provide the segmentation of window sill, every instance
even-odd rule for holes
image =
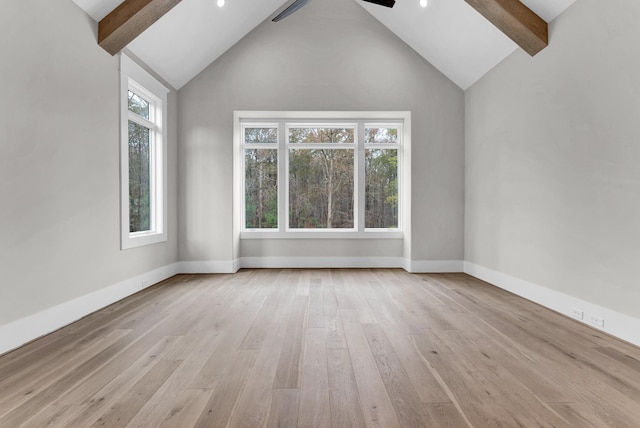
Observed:
[[[318,240],[327,239],[403,239],[404,235],[402,231],[392,230],[376,230],[360,232],[356,231],[334,231],[324,230],[302,231],[285,231],[287,232],[259,230],[261,231],[242,231],[240,235],[240,239],[310,239]]]
[[[167,241],[167,233],[149,232],[139,232],[131,234],[122,237],[121,248],[123,250],[159,243]]]

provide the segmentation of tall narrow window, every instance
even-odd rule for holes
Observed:
[[[398,208],[399,204],[398,191],[398,136],[399,128],[395,126],[376,126],[365,127],[365,227],[381,229],[398,228],[399,223]]]
[[[154,196],[151,186],[152,158],[151,153],[155,124],[150,120],[150,103],[141,96],[129,90],[128,95],[128,104],[129,112],[133,113],[128,120],[128,145],[129,167],[129,233],[147,232],[153,229],[152,221],[153,217],[152,209],[155,205]]]
[[[245,201],[245,227],[249,229],[273,229],[278,227],[278,127],[267,126],[253,126],[244,128]]]
[[[122,131],[121,142],[121,245],[123,249],[166,241],[166,101],[168,90],[125,55],[121,55],[121,127]]]

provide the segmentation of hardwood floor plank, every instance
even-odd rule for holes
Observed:
[[[425,403],[424,406],[430,417],[430,422],[429,427],[438,428],[473,428],[459,411],[453,403],[447,402],[449,403]]]
[[[400,361],[406,373],[410,375],[409,379],[420,398],[423,403],[443,403],[450,402],[450,399],[446,392],[414,347],[408,335],[400,333],[392,326],[382,322],[381,327]]]
[[[0,357],[0,427],[17,428],[110,426],[117,427],[329,427],[452,427],[456,428],[527,427],[637,427],[640,420],[640,349],[464,274],[410,274],[398,269],[260,269],[242,270],[236,274],[178,275]]]
[[[376,319],[380,321],[384,320],[397,326],[398,330],[404,334],[418,334],[421,332],[419,327],[413,322],[413,318],[410,313],[406,305],[402,303],[402,299],[398,298],[399,292],[388,286],[377,281],[371,283],[374,290],[376,291],[375,298],[368,299],[368,306],[373,309]]]
[[[319,428],[331,427],[331,419],[328,382],[327,359],[325,340],[325,333],[323,328],[307,328],[306,333],[302,372],[302,384],[300,396],[300,403],[298,415],[298,427]]]
[[[102,364],[92,364],[87,368],[93,370],[92,378],[93,382],[89,383],[83,383],[79,389],[66,394],[65,399],[67,404],[75,404],[94,393],[115,378],[148,351],[153,346],[164,338],[173,337],[172,333],[177,330],[182,330],[181,323],[191,323],[196,316],[193,312],[183,313],[176,311],[158,320],[144,330],[134,330],[127,345],[112,355],[102,355]],[[192,305],[198,301],[201,290],[194,290],[193,294],[182,300],[184,304]],[[78,375],[78,369],[73,374]],[[155,316],[149,317],[155,320]]]
[[[352,365],[351,358],[347,349],[338,348],[336,349],[327,349],[328,377],[328,381],[331,411],[331,427],[357,428],[365,427],[364,418],[362,412],[362,408]]]
[[[423,406],[420,398],[389,341],[379,325],[370,324],[363,327],[371,350],[388,395],[401,425],[411,427],[428,426],[430,421],[426,410]]]
[[[239,347],[256,317],[256,313],[262,305],[264,299],[264,295],[254,294],[246,304],[239,303],[237,307],[232,307],[229,313],[229,321],[223,322],[223,324],[228,324],[227,330],[224,332],[224,336],[218,346],[214,349],[198,374],[190,386],[191,388],[204,389],[210,389],[215,387],[217,383],[221,378],[227,367],[231,365]]]
[[[177,337],[166,337],[161,340],[138,359],[130,365],[111,381],[98,391],[93,394],[91,392],[95,386],[88,383],[82,383],[76,388],[61,397],[57,402],[64,404],[71,404],[75,414],[66,416],[70,419],[70,426],[87,426],[96,419],[97,415],[114,405],[122,398],[123,392],[131,390],[134,386],[138,382],[152,370],[156,364],[164,358],[178,341]]]
[[[353,297],[347,292],[345,285],[345,276],[350,271],[346,269],[336,269],[331,271],[331,280],[335,291],[336,299],[337,300],[339,309],[344,310],[352,310],[356,308]]]
[[[297,280],[298,276],[290,269],[286,269],[281,272],[279,276],[278,286],[285,289],[283,291],[283,295],[276,309],[273,320],[274,323],[288,324],[290,318],[296,296],[297,288]]]
[[[549,403],[549,406],[554,410],[567,422],[568,426],[586,428],[595,428],[613,426],[608,424],[590,409],[585,406],[575,403]]]
[[[157,305],[145,305],[139,310],[132,310],[116,321],[127,328],[137,331],[145,331],[172,314],[172,309],[176,307],[183,307],[187,305],[197,305],[206,294],[204,287],[200,287],[203,279],[198,279],[197,282],[178,285],[172,287],[175,294],[172,299],[163,300],[161,304]],[[194,319],[191,312],[184,315],[190,320]],[[173,332],[167,331],[167,335],[174,333],[175,336],[180,333],[179,331]],[[214,293],[218,293],[220,288],[215,288]],[[176,324],[176,329],[183,324]],[[173,325],[167,327],[174,327]]]
[[[6,393],[0,394],[0,416],[4,415],[30,399],[34,395],[58,381],[84,362],[94,357],[119,340],[130,334],[130,330],[113,330],[87,348],[79,349],[72,355],[67,352],[56,354],[55,360],[43,356],[43,360],[57,368],[54,374],[49,372],[46,365],[35,364],[35,370],[28,367],[18,371],[10,378],[13,382],[3,382],[2,389]]]
[[[326,283],[323,288],[323,311],[325,323],[326,343],[326,347],[329,349],[341,349],[346,348],[346,343],[344,335],[344,330],[339,315],[339,307],[335,292],[335,289],[332,283]]]
[[[452,330],[457,328],[451,322],[459,317],[463,316],[464,312],[458,307],[453,309],[439,298],[438,294],[423,286],[420,276],[411,276],[399,275],[393,271],[381,275],[382,280],[388,276],[392,275],[401,277],[401,293],[395,293],[395,299],[399,299],[403,305],[407,306],[410,321],[418,328],[423,328],[443,330]]]
[[[116,404],[112,406],[101,416],[95,421],[92,427],[105,427],[125,426],[135,415],[155,392],[182,362],[181,361],[161,360],[122,397]]]
[[[304,343],[304,338],[305,322],[307,311],[309,298],[305,296],[296,296],[293,302],[293,306],[286,329],[285,338],[277,369],[273,387],[276,388],[300,388],[300,373],[302,354]]]
[[[228,428],[239,427],[252,427],[261,426],[266,423],[271,405],[272,389],[278,362],[284,339],[285,327],[280,324],[270,324],[263,346],[250,373],[247,381],[237,401],[228,424]]]
[[[30,399],[21,405],[15,408],[0,418],[0,426],[16,426],[33,416],[34,409],[40,409],[59,397],[59,395],[72,388],[90,374],[124,349],[129,346],[130,340],[126,335],[105,349],[101,353],[96,355],[82,364],[66,376],[56,381],[46,388],[37,393],[32,395]]]
[[[366,335],[359,321],[357,312],[350,310],[340,311],[343,322],[357,386],[360,398],[360,403],[366,426],[386,428],[401,426],[399,422],[390,400],[367,341]]]
[[[596,347],[595,350],[621,363],[637,373],[640,373],[640,358],[634,357],[611,347]]]
[[[305,296],[309,296],[310,280],[311,273],[310,270],[297,270],[296,273],[297,280],[296,291],[296,295]]]
[[[180,338],[177,342],[162,358],[170,360],[182,360],[183,362],[171,375],[129,423],[131,427],[145,426],[154,427],[160,426],[167,418],[175,422],[183,419],[182,415],[177,416],[169,414],[166,409],[168,405],[173,405],[172,413],[184,411],[186,407],[193,408],[190,404],[186,406],[180,399],[204,364],[215,348],[221,341],[222,333],[215,331],[211,331],[195,338],[189,336]],[[211,391],[207,394],[195,394],[196,399],[206,395],[211,396]]]
[[[231,364],[225,372],[219,384],[217,384],[214,392],[204,408],[196,423],[195,427],[226,427],[231,417],[238,398],[243,390],[255,365],[258,355],[258,351],[254,350],[240,350],[235,353]]]
[[[363,272],[366,272],[368,276],[371,273],[359,269],[355,270],[346,271],[343,275],[345,279],[345,289],[351,298],[358,315],[358,318],[361,324],[377,323],[378,319],[367,302],[375,296],[371,291],[366,281],[363,281]]]
[[[47,427],[71,427],[72,426],[71,418],[77,413],[76,406],[58,405],[53,404],[44,408],[33,417],[21,424],[18,428]]]
[[[61,426],[87,426],[91,420],[95,419],[96,413],[118,401],[123,391],[127,390],[151,369],[155,363],[168,354],[176,344],[179,338],[173,337],[165,337],[152,347],[142,356],[101,389],[93,394],[102,377],[94,373],[91,378],[93,382],[80,382],[77,386],[62,394],[47,408],[37,414],[29,423],[33,426],[48,426],[44,422],[53,408],[64,409],[56,415],[56,419],[67,421]],[[111,363],[104,367],[109,367]]]
[[[559,426],[563,422],[555,413],[551,411],[524,385],[519,380],[476,347],[474,343],[458,331],[434,333],[430,339],[440,345],[439,351],[423,354],[443,378],[449,377],[448,384],[468,418],[473,421],[475,418],[471,415],[480,415],[484,423],[491,419],[491,415],[484,413],[489,408],[492,414],[500,414],[493,420],[507,425],[520,424],[524,426]],[[530,408],[532,412],[519,412],[522,407]],[[464,373],[474,373],[464,378],[459,376]],[[453,375],[459,378],[452,382]],[[481,401],[469,401],[470,398]]]
[[[162,428],[177,428],[192,427],[196,426],[198,420],[204,409],[211,397],[213,390],[205,389],[188,389],[184,390],[180,390],[179,394],[174,401],[164,403],[165,409],[170,408],[165,417],[159,424],[152,419],[145,419],[138,421],[133,421],[127,426],[131,428],[153,428],[157,427]]]
[[[311,279],[309,290],[309,309],[307,325],[308,328],[323,328],[325,324],[324,318],[323,301],[323,282],[322,278],[319,278],[317,273],[314,272]]]
[[[532,351],[525,352],[511,340],[505,340],[505,336],[499,334],[490,327],[474,316],[458,320],[459,331],[463,331],[465,336],[474,347],[468,351],[473,355],[477,357],[477,361],[482,363],[489,369],[500,367],[508,372],[530,391],[534,391],[537,398],[544,402],[567,402],[576,400],[574,392],[558,379],[555,373],[540,373],[541,357]],[[522,364],[526,360],[531,364]]]
[[[514,423],[508,416],[502,407],[496,391],[492,389],[480,371],[476,370],[472,363],[465,361],[467,356],[461,355],[451,349],[436,336],[427,333],[419,336],[411,336],[418,350],[433,369],[435,374],[441,379],[451,393],[454,404],[462,413],[465,419],[471,421],[473,426],[492,427],[509,426]]]
[[[298,414],[300,398],[300,390],[296,388],[297,389],[274,389],[271,408],[269,414],[270,414],[267,428],[285,428],[298,426]]]
[[[273,321],[275,317],[275,313],[279,303],[284,293],[280,290],[276,289],[275,286],[270,286],[274,288],[274,289],[268,293],[261,307],[256,316],[254,321],[242,342],[240,348],[245,350],[254,349],[259,350],[261,348]],[[267,290],[268,286],[262,286]]]

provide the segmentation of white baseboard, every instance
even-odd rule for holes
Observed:
[[[449,260],[427,261],[405,260],[405,265],[403,266],[405,270],[411,273],[459,273],[463,271],[464,266],[464,262],[460,260]]]
[[[468,274],[519,296],[539,304],[545,307],[575,319],[571,314],[571,307],[578,308],[584,312],[584,319],[580,322],[636,345],[640,347],[640,319],[635,318],[612,310],[521,279],[469,262],[464,262],[464,272]],[[590,322],[590,316],[596,316],[604,319],[604,327],[600,327]]]
[[[243,257],[239,259],[239,266],[242,268],[400,268],[404,267],[404,259],[399,257]]]
[[[463,261],[456,260],[432,261],[414,261],[399,257],[242,257],[231,261],[209,261],[179,262],[180,273],[233,273],[242,268],[368,268],[402,268],[411,273],[463,272]]]
[[[179,273],[190,274],[199,274],[222,273],[236,273],[239,269],[238,260],[234,260],[232,261],[186,261],[178,262],[179,268]]]
[[[0,326],[0,355],[17,348],[31,341],[72,323],[94,312],[161,281],[175,275],[179,272],[177,262],[117,283],[89,294],[58,305],[37,313]]]

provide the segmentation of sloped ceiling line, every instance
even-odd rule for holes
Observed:
[[[99,22],[98,44],[112,55],[116,54],[181,1],[182,0],[126,0]],[[528,53],[533,56],[548,45],[548,31],[546,22],[518,0],[464,0]]]
[[[293,0],[228,0],[223,8],[217,7],[215,0],[72,0],[99,23],[99,43],[110,53],[115,54],[125,46],[137,57],[178,90],[256,27],[267,20]],[[512,39],[517,40],[509,31],[512,26],[520,27],[517,31],[534,46],[534,50],[526,49],[529,54],[545,46],[546,23],[554,19],[576,0],[429,0],[427,9],[419,7],[418,0],[399,0],[392,9],[357,0],[342,0],[354,1],[462,89],[466,89],[519,47]],[[510,38],[477,12],[482,5],[501,16],[504,24],[496,23]],[[507,7],[514,4],[526,6],[541,18],[519,19],[520,15]],[[330,8],[331,1],[317,0],[318,4]],[[308,13],[304,8],[295,15]],[[540,33],[537,28],[538,23],[544,27]]]
[[[138,36],[147,29],[181,1],[182,0],[126,0],[117,7],[99,22],[98,37],[98,44],[113,56],[119,52]]]
[[[534,56],[543,49],[548,46],[548,24],[540,17],[525,5],[518,0],[464,0],[470,5],[516,43],[524,50],[532,56]]]

